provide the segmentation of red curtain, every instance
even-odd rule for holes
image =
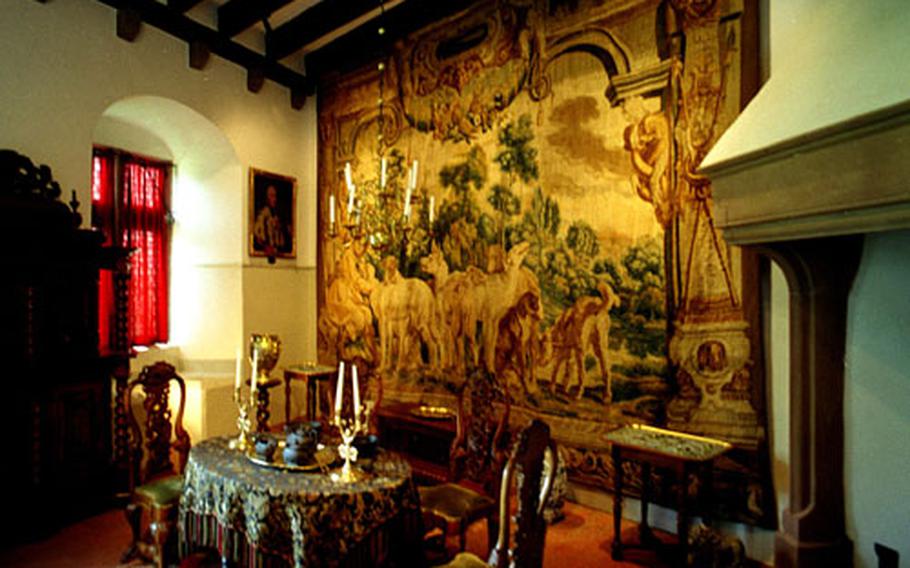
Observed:
[[[114,222],[114,210],[113,205],[114,199],[113,156],[109,154],[96,153],[93,157],[92,180],[92,226],[101,231],[104,236],[104,244],[109,245],[113,242]],[[112,274],[110,270],[101,270],[99,284],[99,312],[98,316],[99,348],[102,352],[109,350],[111,346],[111,332],[113,327],[114,307],[114,300]]]
[[[168,167],[162,164],[157,164],[123,156],[121,205],[124,216],[121,244],[134,251],[130,258],[130,341],[132,345],[147,345],[168,341],[168,249],[169,235],[167,207]]]

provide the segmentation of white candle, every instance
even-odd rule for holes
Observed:
[[[354,411],[355,421],[359,422],[360,412],[360,401],[359,388],[357,368],[355,363],[353,366],[353,371],[352,375],[353,379],[353,397]]]
[[[253,355],[252,364],[251,389],[251,395],[255,394],[257,390],[258,386],[257,376],[258,366],[258,351],[254,351]]]
[[[387,178],[387,161],[385,157],[381,157],[381,169],[380,182],[380,186],[383,190],[386,186]]]
[[[354,202],[355,196],[356,186],[352,184],[349,188],[348,198],[347,209],[349,216],[353,210],[354,206]]]
[[[406,190],[404,202],[404,214],[405,218],[409,218],[410,214],[410,204],[412,191],[412,187],[408,186]]]
[[[353,191],[352,189],[353,185],[352,176],[352,171],[351,167],[350,162],[346,162],[344,170],[345,180],[346,185],[349,191],[349,193]]]
[[[338,377],[336,383],[335,406],[335,415],[336,419],[340,417],[340,413],[342,404],[344,370],[344,361],[341,361],[339,365]]]
[[[329,201],[329,210],[330,224],[333,225],[335,224],[335,196],[330,194]]]
[[[412,176],[411,187],[416,188],[418,177],[418,160],[414,159],[412,167],[412,173],[411,171]]]
[[[236,351],[235,364],[235,390],[239,391],[241,387],[242,381],[242,348],[238,347]]]
[[[435,197],[430,195],[429,200],[429,223],[432,224],[434,220],[434,215]]]

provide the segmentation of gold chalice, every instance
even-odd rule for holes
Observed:
[[[277,335],[269,334],[255,334],[251,334],[249,353],[251,363],[256,362],[254,367],[256,375],[255,379],[258,384],[263,384],[269,380],[269,374],[276,365],[279,359],[281,342]]]

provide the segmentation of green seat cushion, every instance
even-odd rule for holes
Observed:
[[[452,561],[444,565],[442,568],[490,568],[488,564],[473,554],[466,552],[461,552],[454,557]]]
[[[489,497],[453,483],[447,483],[439,485],[419,488],[422,509],[431,511],[451,522],[458,521],[466,517],[470,517],[483,511],[491,510],[495,505],[495,501]]]
[[[135,491],[136,495],[157,506],[164,506],[176,503],[179,499],[182,492],[183,480],[183,476],[177,475],[163,478],[150,482],[136,488]]]

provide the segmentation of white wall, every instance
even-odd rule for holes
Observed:
[[[907,487],[910,462],[910,351],[907,334],[910,329],[910,230],[867,235],[861,263],[851,294],[848,308],[845,391],[845,468],[847,532],[854,544],[856,568],[871,568],[878,565],[872,544],[879,542],[899,551],[902,565],[910,561],[910,491]]]
[[[770,4],[770,78],[703,161],[701,166],[706,167],[870,112],[902,103],[910,97],[910,45],[906,31],[910,26],[910,8],[905,0],[769,0]]]
[[[186,44],[146,25],[131,44],[115,37],[116,12],[98,1],[58,0],[44,4],[30,0],[4,0],[0,29],[0,147],[16,150],[51,167],[65,192],[76,188],[85,220],[89,219],[91,150],[93,142],[129,145],[131,150],[172,159],[177,165],[174,202],[176,216],[173,285],[175,337],[187,359],[232,360],[245,334],[252,330],[281,334],[285,350],[279,366],[315,356],[315,138],[315,98],[309,99],[301,111],[292,110],[288,90],[269,81],[257,95],[246,90],[246,71],[213,55],[204,71],[189,69]],[[267,265],[265,259],[251,259],[247,254],[248,170],[252,166],[298,179],[298,258]],[[217,131],[224,141],[223,146],[211,147],[208,129]],[[162,113],[162,100],[184,111]],[[179,117],[194,116],[200,120],[188,125]]]

